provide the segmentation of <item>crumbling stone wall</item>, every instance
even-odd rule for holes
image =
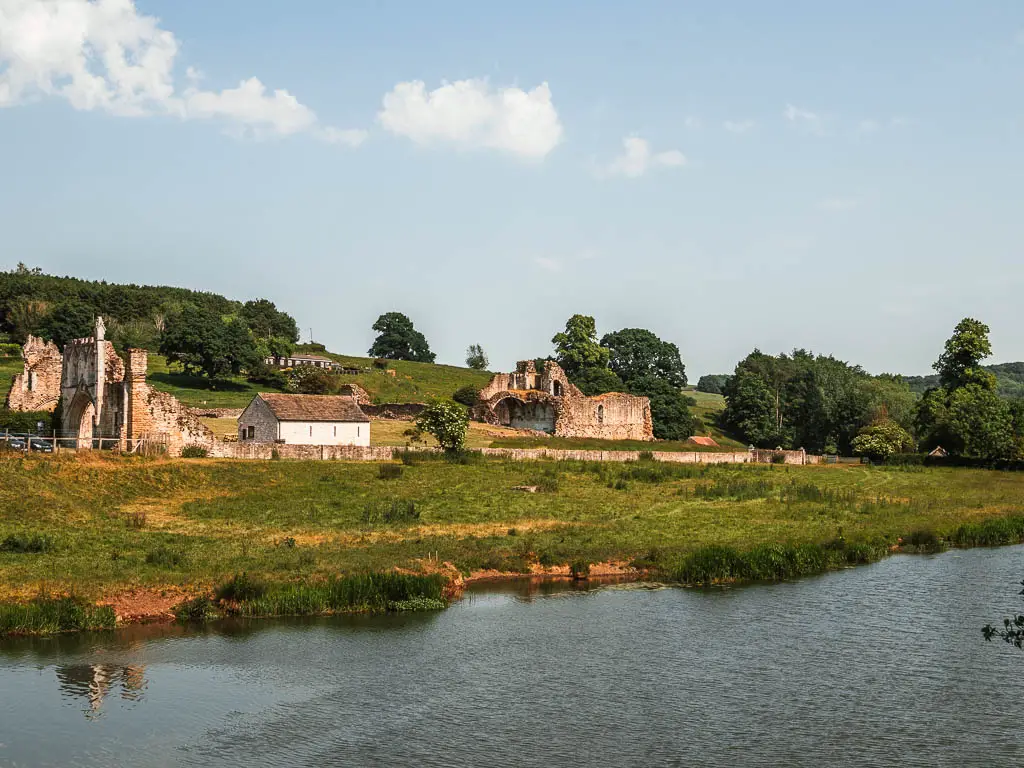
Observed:
[[[52,411],[56,408],[61,392],[62,354],[55,344],[30,335],[22,348],[23,372],[15,375],[5,403],[9,409],[19,411]]]
[[[170,394],[153,389],[146,381],[148,354],[146,350],[129,349],[127,353],[129,361],[128,374],[125,381],[124,400],[127,405],[127,414],[124,436],[129,441],[144,440],[166,444],[168,454],[174,456],[179,455],[185,446],[195,444],[209,447],[214,443],[214,435],[190,409]]]
[[[654,440],[649,398],[619,393],[610,393],[594,397],[587,397],[569,381],[565,373],[556,362],[547,361],[542,372],[537,372],[534,361],[520,361],[514,373],[496,375],[481,392],[480,403],[471,410],[472,418],[492,424],[546,432],[557,436],[608,439]]]

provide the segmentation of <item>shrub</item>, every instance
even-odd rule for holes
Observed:
[[[208,455],[208,450],[204,446],[192,444],[194,445],[188,445],[183,448],[181,454],[181,458],[189,459],[198,458],[206,458]]]
[[[389,480],[401,478],[403,473],[403,467],[401,464],[383,463],[378,466],[378,478],[384,480]]]
[[[408,522],[418,520],[421,515],[413,500],[405,499],[397,499],[367,504],[364,508],[362,517],[364,523],[381,523]]]
[[[177,620],[183,623],[201,623],[218,618],[219,613],[210,598],[206,595],[202,595],[184,602],[176,606],[173,611]]]
[[[183,553],[165,545],[161,545],[147,552],[145,559],[146,564],[155,565],[161,567],[180,567],[184,562],[185,558]]]
[[[646,450],[644,451],[640,451],[638,455],[638,461],[643,462],[654,462],[655,460],[653,451]]]
[[[271,452],[271,460],[277,461],[281,459],[280,453],[277,448],[273,448]]]
[[[52,537],[43,534],[33,533],[15,533],[7,536],[0,544],[0,553],[37,554],[50,552],[56,547]]]
[[[535,486],[539,492],[552,493],[558,492],[560,485],[560,480],[557,472],[549,469],[534,477],[529,484]]]
[[[406,448],[401,452],[400,457],[401,461],[404,466],[411,466],[417,463],[417,457],[415,453]]]
[[[240,603],[246,601],[256,600],[265,596],[268,590],[268,585],[263,581],[250,575],[246,572],[237,573],[229,580],[216,588],[215,593],[217,600]]]
[[[480,390],[470,385],[465,385],[456,390],[451,397],[456,402],[468,406],[474,406],[479,399]]]
[[[570,575],[575,580],[584,580],[589,577],[591,567],[589,562],[583,559],[574,559],[570,565]]]
[[[468,423],[468,416],[465,408],[458,404],[441,400],[435,400],[425,407],[415,421],[416,428],[423,432],[431,434],[442,448],[449,452],[457,452],[463,450]]]
[[[15,357],[20,356],[22,350],[21,346],[15,343],[8,343],[4,342],[0,344],[0,357]]]
[[[786,458],[785,454],[781,452],[773,452],[771,460],[771,464],[785,464]]]
[[[943,551],[946,548],[944,543],[935,532],[929,529],[922,529],[913,532],[902,539],[902,549],[906,551],[922,553],[935,553]]]

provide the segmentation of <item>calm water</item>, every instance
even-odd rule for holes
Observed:
[[[971,765],[1020,764],[1024,757],[1024,653],[981,640],[979,626],[1023,606],[1014,588],[1024,575],[1024,547],[949,553],[934,557],[895,557],[877,565],[792,583],[712,591],[610,587],[582,591],[521,585],[475,595],[437,615],[253,623],[200,632],[152,626],[109,635],[0,643],[0,765],[499,766]]]

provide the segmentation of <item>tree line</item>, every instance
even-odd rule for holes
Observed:
[[[880,458],[917,449],[929,451],[940,446],[954,455],[980,459],[1012,459],[1024,457],[1024,400],[999,397],[996,376],[979,364],[991,354],[988,326],[969,317],[959,323],[933,367],[936,372],[935,384],[918,397],[903,377],[887,374],[872,376],[856,365],[804,350],[773,356],[756,350],[738,363],[731,377],[704,380],[706,389],[718,388],[725,397],[727,406],[721,415],[722,426],[743,440],[759,447],[803,448],[811,452],[859,454]]]

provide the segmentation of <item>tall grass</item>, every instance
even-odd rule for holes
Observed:
[[[769,480],[734,477],[728,477],[697,485],[694,489],[694,496],[699,499],[711,500],[730,499],[740,501],[763,499],[773,495],[777,486]]]
[[[38,554],[52,551],[56,547],[53,538],[45,534],[33,533],[15,533],[7,536],[0,543],[0,553]]]
[[[994,518],[975,523],[966,523],[957,528],[950,538],[952,544],[957,547],[995,546],[1024,543],[1024,515],[1017,514]]]
[[[416,508],[416,503],[410,499],[395,499],[369,503],[363,508],[362,521],[370,524],[379,523],[412,522],[418,520],[421,512]]]
[[[261,595],[238,602],[236,611],[241,615],[255,617],[328,614],[338,612],[380,612],[417,609],[439,609],[447,606],[443,592],[446,581],[441,575],[417,575],[390,571],[377,573],[357,574],[332,578],[325,581],[270,585]]]
[[[660,574],[671,581],[683,584],[702,585],[731,581],[770,581],[816,574],[851,565],[873,562],[885,556],[885,547],[874,547],[864,544],[849,544],[840,539],[825,544],[763,544],[743,551],[727,546],[714,545],[703,547],[686,555],[680,561],[659,567]]]
[[[0,636],[16,634],[52,634],[75,631],[88,630],[114,629],[116,617],[112,606],[96,606],[76,597],[62,597],[56,598],[40,597],[25,603],[0,603]]]

